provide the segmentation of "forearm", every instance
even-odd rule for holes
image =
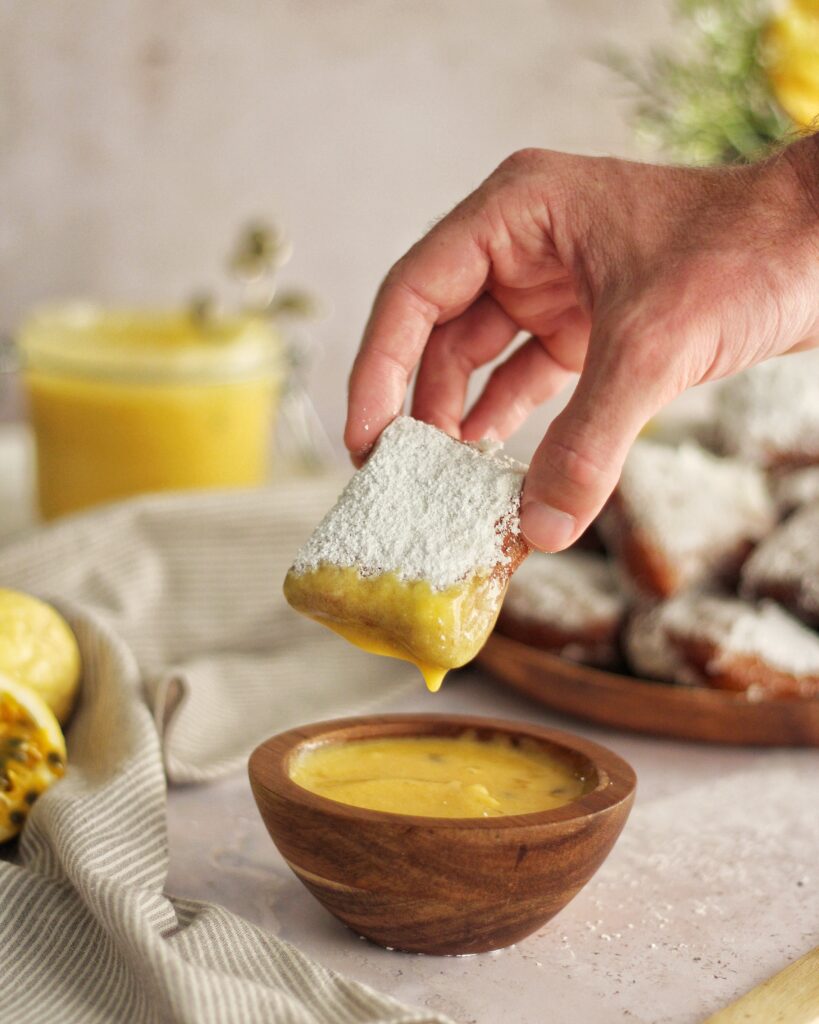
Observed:
[[[792,144],[785,149],[784,156],[796,186],[800,205],[795,218],[795,230],[804,248],[802,258],[811,262],[816,268],[816,285],[813,291],[813,304],[814,322],[804,336],[791,350],[819,347],[819,132]]]

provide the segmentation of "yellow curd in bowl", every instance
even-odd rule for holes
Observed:
[[[36,314],[24,327],[20,340],[31,421],[35,437],[39,502],[42,517],[51,518],[87,506],[144,492],[174,489],[256,486],[266,479],[281,375],[279,339],[268,321],[247,317],[225,318],[201,325],[184,312],[110,312],[87,306],[70,306]]]
[[[437,736],[389,737],[333,743],[309,747],[297,754],[288,772],[295,784],[326,798],[357,807],[402,814],[448,818],[479,817],[526,814],[556,808],[577,799],[592,788],[592,782],[532,740],[519,739],[514,741],[500,734],[486,741],[469,732],[456,737]]]

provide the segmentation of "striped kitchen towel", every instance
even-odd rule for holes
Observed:
[[[368,658],[290,612],[281,596],[281,581],[296,548],[335,497],[339,481],[299,481],[255,493],[153,496],[81,515],[37,531],[0,549],[0,585],[30,591],[57,603],[78,634],[84,665],[81,701],[68,730],[69,769],[64,779],[35,804],[15,854],[0,862],[0,1020],[24,1024],[158,1024],[165,1021],[189,1024],[377,1024],[445,1024],[445,1017],[411,1009],[313,963],[299,951],[216,905],[172,898],[163,891],[167,870],[165,779],[200,783],[243,765],[249,749],[271,733],[311,719],[365,710],[417,682],[408,666]]]

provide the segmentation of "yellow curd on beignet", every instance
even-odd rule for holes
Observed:
[[[289,573],[284,584],[284,595],[293,607],[326,626],[357,646],[369,652],[409,661],[419,668],[430,691],[437,692],[447,671],[464,665],[477,654],[494,626],[500,606],[499,595],[505,589],[492,579],[477,577],[466,583],[437,591],[424,581],[402,581],[393,573],[363,577],[353,568],[325,565],[303,574]]]
[[[480,741],[472,732],[456,737],[427,736],[393,737],[325,744],[303,751],[291,766],[290,776],[298,785],[318,795],[356,807],[403,814],[438,817],[492,817],[532,813],[562,806],[584,795],[591,783],[533,741],[513,741],[502,736]]]

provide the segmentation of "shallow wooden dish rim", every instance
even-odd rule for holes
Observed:
[[[748,700],[746,693],[699,686],[687,686],[652,681],[582,664],[508,637],[496,630],[478,655],[475,662],[504,685],[557,712],[609,729],[627,730],[651,736],[735,746],[819,748],[819,698],[771,697],[756,701]]]
[[[626,761],[604,746],[568,732],[525,722],[481,716],[426,713],[405,713],[348,717],[312,723],[285,731],[266,740],[255,749],[249,758],[249,775],[260,788],[333,817],[352,821],[410,825],[434,829],[458,828],[478,831],[543,826],[592,817],[629,799],[636,789],[636,773]],[[393,735],[413,735],[417,729],[417,735],[440,734],[449,730],[457,733],[470,730],[520,736],[580,756],[591,763],[597,776],[597,786],[580,797],[556,808],[524,814],[489,817],[432,817],[366,809],[327,798],[299,786],[289,774],[289,762],[300,748],[326,742],[340,742]]]
[[[755,699],[749,699],[747,691],[725,689],[701,683],[677,683],[662,679],[631,674],[624,668],[603,667],[572,659],[554,651],[511,637],[496,627],[472,664],[483,665],[488,660],[489,648],[503,645],[507,651],[523,653],[530,660],[536,659],[544,668],[558,671],[563,675],[595,681],[603,685],[624,684],[640,696],[649,698],[660,693],[684,704],[693,699],[711,702],[715,707],[736,706],[762,708],[777,705],[792,707],[819,705],[819,696],[779,695],[764,694]]]

